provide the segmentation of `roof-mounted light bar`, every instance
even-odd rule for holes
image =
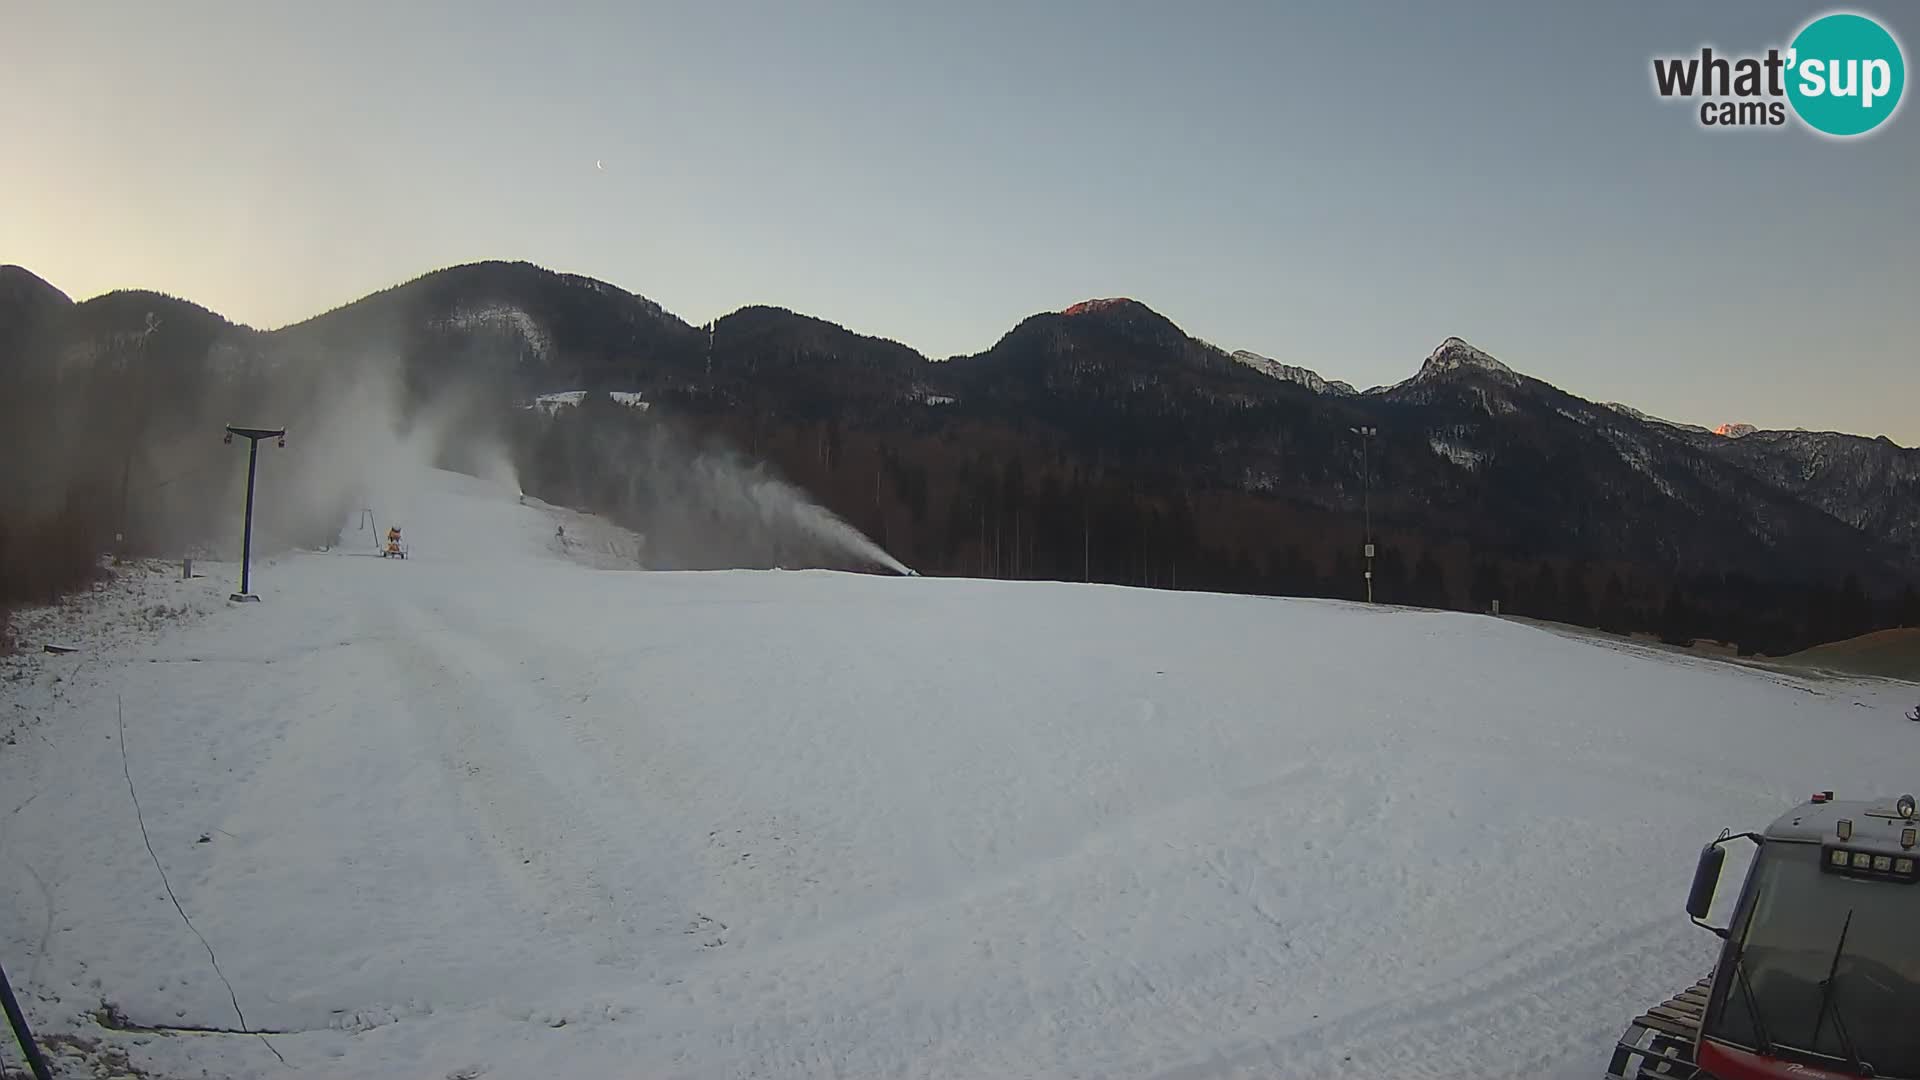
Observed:
[[[1906,883],[1920,882],[1920,867],[1913,856],[1897,856],[1832,846],[1824,849],[1823,869],[1828,872],[1857,877]]]

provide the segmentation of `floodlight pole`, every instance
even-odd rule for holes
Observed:
[[[239,592],[230,595],[230,600],[238,602],[258,602],[259,598],[250,593],[250,552],[255,483],[257,468],[258,443],[261,439],[272,438],[278,439],[281,446],[285,446],[285,429],[273,430],[235,427],[228,424],[226,440],[229,444],[235,434],[249,440],[249,459],[243,535],[243,554]]]
[[[1365,573],[1366,599],[1368,603],[1373,603],[1373,561],[1375,549],[1371,531],[1370,504],[1370,473],[1369,442],[1378,435],[1377,427],[1363,426],[1349,429],[1361,437],[1363,464],[1363,552],[1365,560]]]

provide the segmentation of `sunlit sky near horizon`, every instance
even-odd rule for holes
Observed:
[[[1910,103],[1874,136],[1842,143],[1800,128],[1706,132],[1691,105],[1657,99],[1649,72],[1653,55],[1765,51],[1827,7],[1800,3],[1463,4],[1103,3],[510,4],[155,5],[108,1],[0,6],[0,262],[20,263],[78,299],[121,287],[159,288],[258,327],[282,326],[447,264],[512,258],[606,279],[697,323],[753,302],[779,304],[942,356],[984,350],[1023,316],[1097,296],[1134,296],[1215,345],[1253,350],[1363,387],[1403,379],[1442,338],[1458,334],[1521,370],[1593,399],[1620,401],[1678,421],[1847,430],[1920,446],[1920,115]],[[1915,56],[1920,8],[1887,4],[1849,8],[1880,18]]]

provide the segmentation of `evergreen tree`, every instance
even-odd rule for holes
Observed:
[[[1822,643],[1840,639],[1846,635],[1841,633],[1836,594],[1832,588],[1822,583],[1815,583],[1807,589],[1801,637],[1809,644]]]
[[[1386,603],[1413,603],[1409,595],[1408,574],[1404,559],[1397,548],[1382,545],[1376,549],[1374,564],[1373,594],[1376,601]]]
[[[1527,613],[1537,618],[1559,620],[1562,615],[1562,601],[1557,577],[1550,563],[1541,562],[1535,572],[1529,595],[1529,609]]]
[[[1450,606],[1444,570],[1430,549],[1423,553],[1415,568],[1410,597],[1412,603],[1421,606],[1435,608],[1445,608]]]
[[[1595,626],[1597,618],[1586,584],[1586,573],[1577,564],[1568,568],[1564,579],[1563,602],[1563,620],[1579,626]]]
[[[1847,574],[1834,601],[1837,638],[1851,638],[1868,632],[1873,629],[1873,609],[1857,575]]]
[[[1502,601],[1505,608],[1511,609],[1510,599],[1507,595],[1504,577],[1497,565],[1490,561],[1477,561],[1473,566],[1469,596],[1469,602],[1473,610],[1481,612],[1490,611],[1495,601]]]
[[[1601,603],[1598,615],[1598,626],[1613,633],[1626,633],[1630,631],[1632,618],[1624,585],[1618,572],[1610,572],[1603,590]]]
[[[1907,584],[1895,599],[1889,621],[1891,625],[1903,627],[1920,627],[1920,592],[1911,584]]]
[[[1659,632],[1662,641],[1674,645],[1691,645],[1695,638],[1693,627],[1695,616],[1680,586],[1676,584],[1670,587],[1660,618]]]

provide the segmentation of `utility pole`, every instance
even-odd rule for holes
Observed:
[[[1366,602],[1373,603],[1373,562],[1375,550],[1371,529],[1370,506],[1370,467],[1369,444],[1378,434],[1378,427],[1362,426],[1349,429],[1361,437],[1363,464],[1363,553],[1365,561],[1365,572]]]
[[[260,439],[276,438],[280,447],[285,447],[285,429],[273,430],[235,427],[228,424],[223,442],[231,444],[236,434],[249,440],[249,460],[243,538],[243,554],[239,592],[230,595],[230,600],[237,602],[258,602],[259,597],[250,593],[250,551],[258,446]]]

